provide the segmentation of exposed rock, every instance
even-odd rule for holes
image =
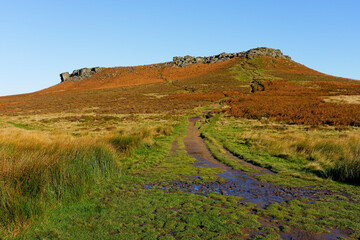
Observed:
[[[91,68],[84,68],[75,70],[70,74],[67,72],[62,73],[60,74],[61,80],[61,82],[68,81],[78,81],[91,77],[96,73],[102,70],[102,68],[98,67],[95,67]]]
[[[183,57],[175,56],[172,61],[164,63],[151,65],[149,68],[158,68],[166,66],[184,67],[192,64],[201,63],[206,64],[222,62],[232,58],[239,57],[244,57],[248,59],[251,59],[258,56],[264,56],[276,58],[280,58],[287,59],[291,60],[291,58],[283,54],[280,50],[276,49],[268,48],[264,47],[260,47],[241,52],[235,53],[222,53],[217,55],[204,57],[196,57],[188,55]],[[60,74],[61,82],[68,81],[80,81],[87,78],[91,77],[98,72],[103,69],[99,67],[95,67],[93,68],[84,68],[75,70],[70,74],[66,72]],[[261,91],[261,87],[255,84],[253,89],[259,89],[259,87]],[[129,71],[132,72],[133,68]]]
[[[60,74],[61,80],[61,82],[67,81],[69,79],[70,75],[68,72],[65,72]]]
[[[251,49],[245,52],[245,51],[237,53],[222,53],[217,55],[206,57],[193,57],[188,55],[183,57],[179,57],[177,56],[173,58],[173,64],[179,67],[183,67],[191,64],[200,63],[204,63],[204,64],[221,62],[236,57],[246,57],[247,59],[251,59],[258,56],[266,56],[276,58],[282,58],[291,60],[292,59],[288,56],[284,55],[283,54],[280,50],[276,49],[269,48],[263,47],[259,47],[261,48],[257,48]]]
[[[256,48],[248,50],[246,53],[246,57],[249,59],[259,56],[266,56],[275,58],[279,58],[292,59],[288,56],[284,55],[283,54],[279,49],[274,49],[263,47],[259,47],[261,48]]]
[[[260,91],[264,91],[265,89],[264,85],[262,84],[258,81],[254,79],[250,84],[251,89],[251,93],[254,93]]]

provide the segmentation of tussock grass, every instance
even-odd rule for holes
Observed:
[[[168,136],[172,134],[173,132],[173,127],[171,126],[159,126],[155,128],[155,130],[156,134],[161,135]]]
[[[121,152],[128,152],[135,147],[136,147],[143,143],[144,139],[144,136],[139,134],[134,134],[132,135],[119,135],[112,138],[110,140],[114,147]]]
[[[69,134],[61,133],[49,133],[37,131],[30,131],[18,128],[0,129],[0,232],[14,233],[33,220],[35,216],[40,216],[47,208],[80,199],[88,193],[94,185],[105,179],[114,177],[133,164],[135,160],[130,157],[134,153],[135,149],[142,146],[149,147],[155,143],[154,138],[171,135],[174,129],[171,125],[150,127],[143,127],[136,130],[132,129],[123,130],[115,134],[95,138],[91,136],[75,137]]]
[[[330,127],[324,128],[311,128],[304,126],[296,126],[271,123],[263,123],[259,121],[221,119],[211,126],[211,131],[214,136],[222,140],[231,151],[236,151],[245,148],[254,153],[265,154],[262,158],[266,158],[273,159],[268,163],[276,168],[282,162],[281,168],[287,168],[292,171],[299,171],[304,170],[312,172],[321,177],[334,179],[334,180],[359,184],[360,180],[360,136],[357,128],[345,130],[340,132]],[[252,157],[246,158],[244,154],[244,159],[251,161]]]
[[[317,174],[323,177],[329,177],[337,180],[346,182],[359,183],[360,179],[360,139],[359,135],[355,133],[338,138],[334,137],[330,138],[317,133],[312,134],[301,132],[292,132],[282,136],[275,134],[271,134],[253,135],[252,140],[255,144],[255,148],[259,148],[266,151],[272,155],[284,158],[288,158],[290,160],[298,158],[305,158],[309,163],[304,166],[304,168]]]
[[[139,129],[133,129],[125,131],[126,130],[120,130],[119,134],[114,136],[110,137],[110,143],[119,151],[123,153],[129,153],[137,147],[142,145],[151,146],[154,144],[154,137],[163,136],[168,136],[172,134],[173,130],[172,126],[164,125],[165,126],[149,127],[143,127]]]
[[[114,176],[119,173],[118,158],[115,151],[105,142],[98,141],[88,138],[77,139],[65,135],[53,136],[49,134],[34,131],[29,133],[23,130],[9,129],[1,131],[0,138],[0,226],[2,230],[12,232],[15,228],[25,224],[36,216],[40,215],[49,207],[54,206],[61,202],[67,202],[79,199],[95,184],[102,179]]]

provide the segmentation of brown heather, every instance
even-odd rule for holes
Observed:
[[[348,126],[360,126],[360,105],[350,104],[340,104],[328,103],[323,100],[328,96],[345,95],[360,95],[360,83],[356,81],[352,80],[334,77],[323,74],[307,68],[299,64],[286,60],[274,60],[264,57],[253,62],[254,66],[265,69],[266,73],[283,80],[267,80],[262,82],[265,87],[265,91],[242,97],[228,99],[223,102],[227,104],[231,107],[225,111],[234,116],[255,119],[260,119],[264,118],[277,121],[294,124],[317,125]]]
[[[105,114],[126,114],[130,116],[137,114],[159,113],[165,119],[178,115],[193,113],[196,108],[224,98],[222,102],[227,104],[230,108],[222,110],[236,117],[272,120],[294,124],[348,126],[360,126],[360,105],[327,103],[322,100],[329,96],[360,94],[360,84],[351,80],[332,77],[322,74],[291,61],[262,57],[253,60],[235,59],[215,64],[196,64],[182,68],[141,66],[132,68],[109,68],[82,82],[67,82],[36,93],[4,97],[0,97],[0,113],[2,117],[14,116],[19,119],[35,115],[60,114],[51,120],[38,121],[37,126],[44,126],[50,122],[70,121],[82,128],[83,120],[90,125],[95,122],[119,121],[118,118],[107,119]],[[134,148],[144,145],[152,146],[154,136],[171,134],[172,127],[149,128],[127,133],[121,133],[96,139],[90,137],[75,137],[68,134],[56,134],[12,128],[0,130],[0,228],[14,232],[14,226],[19,227],[29,222],[48,208],[63,202],[72,201],[82,197],[96,182],[118,175],[121,169],[128,167],[120,158],[132,153]],[[320,170],[340,180],[352,179],[359,180],[359,139],[354,135],[350,140],[341,142],[320,140],[313,142],[299,137],[294,141],[294,145],[284,147],[293,149],[304,157],[318,159],[306,167]],[[248,95],[253,72],[263,72],[268,76],[263,82],[266,91]],[[316,156],[325,156],[331,158],[330,153],[334,153],[333,159],[327,168],[327,162]],[[21,127],[19,124],[11,124],[0,119],[3,126],[11,125]],[[80,117],[63,117],[66,112]],[[344,155],[335,155],[339,148]],[[95,114],[91,118],[87,114]],[[273,145],[268,141],[265,145]]]

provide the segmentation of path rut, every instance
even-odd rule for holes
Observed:
[[[201,137],[200,132],[196,124],[201,118],[198,116],[189,118],[189,124],[187,130],[187,134],[184,140],[185,149],[189,155],[196,159],[195,164],[196,167],[201,167],[220,168],[224,172],[217,175],[227,180],[225,181],[216,181],[208,183],[185,183],[181,181],[174,181],[164,185],[160,184],[164,190],[175,188],[185,192],[200,194],[206,194],[212,192],[228,195],[238,196],[242,197],[241,201],[254,203],[258,206],[255,208],[264,208],[269,204],[275,202],[284,202],[305,197],[313,201],[319,198],[324,194],[329,194],[325,192],[320,193],[310,187],[287,187],[275,186],[271,184],[258,181],[253,175],[245,173],[240,170],[235,170],[228,166],[216,160]],[[336,239],[347,236],[342,230],[332,229],[329,234],[310,233],[300,229],[293,229],[291,233],[281,234],[281,239],[325,239],[329,240]],[[244,164],[258,170],[262,174],[275,174],[268,170],[254,165],[238,158],[228,151],[226,151],[227,156]],[[171,153],[177,150],[176,138],[172,146]],[[249,233],[250,236],[255,235],[262,234],[261,231]],[[151,189],[151,187],[146,188]]]
[[[254,177],[239,170],[234,170],[230,167],[220,162],[214,158],[201,137],[196,122],[201,118],[197,117],[191,117],[189,121],[186,138],[183,140],[188,154],[196,159],[195,165],[199,167],[214,167],[222,169],[224,172],[217,175],[226,179],[225,183],[217,181],[212,183],[196,184],[189,184],[178,182],[173,184],[181,189],[193,192],[216,192],[227,195],[241,196],[244,202],[251,202],[256,204],[260,207],[264,207],[273,202],[282,202],[294,199],[299,199],[303,197],[313,198],[317,198],[317,191],[307,188],[297,188],[274,186],[270,184],[261,182],[254,178]],[[270,173],[270,171],[263,169],[263,171],[261,172]],[[259,168],[260,167],[253,167],[259,169]]]

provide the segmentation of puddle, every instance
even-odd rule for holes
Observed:
[[[216,181],[208,183],[202,183],[200,176],[196,176],[193,180],[198,180],[191,183],[178,181],[158,183],[154,185],[164,190],[177,189],[186,192],[205,195],[212,192],[222,194],[242,197],[242,202],[249,202],[257,204],[258,207],[263,208],[270,203],[279,202],[284,202],[295,199],[300,199],[304,197],[314,200],[320,198],[317,191],[313,190],[310,188],[298,188],[274,186],[270,184],[261,182],[254,178],[254,177],[239,170],[234,170],[228,166],[216,160],[208,149],[200,136],[200,133],[196,124],[200,117],[194,117],[189,119],[190,121],[187,132],[187,135],[184,140],[185,147],[188,154],[196,159],[195,163],[195,167],[221,168],[224,172],[217,175],[220,178],[226,179],[223,181]],[[146,189],[152,189],[153,186],[147,185]],[[270,171],[263,170],[262,172],[272,174]],[[172,150],[175,151],[175,146],[173,143]],[[233,154],[232,158],[236,158]]]
[[[242,197],[242,202],[249,202],[257,204],[258,207],[263,208],[267,205],[274,202],[284,202],[295,199],[300,199],[304,197],[314,199],[321,197],[316,195],[317,191],[308,189],[296,188],[287,188],[275,186],[265,183],[260,182],[241,172],[232,172],[226,171],[216,176],[223,177],[227,181],[218,181],[207,183],[204,182],[200,183],[191,183],[178,181],[158,183],[157,186],[165,190],[175,189],[190,193],[205,195],[212,192],[224,195],[229,195]],[[219,167],[215,164],[202,159],[195,162],[195,165],[203,167]],[[148,185],[146,188],[150,189],[153,187]],[[199,181],[201,181],[199,177]]]
[[[335,229],[328,233],[312,233],[301,230],[298,230],[294,232],[290,233],[285,233],[280,235],[282,239],[287,240],[295,240],[299,239],[304,240],[336,240],[340,237],[346,238],[347,234],[341,230]]]
[[[200,118],[198,117],[194,117],[189,119],[188,133],[184,141],[185,146],[188,154],[196,159],[195,166],[198,167],[202,167],[221,168],[224,172],[217,175],[227,180],[224,182],[215,182],[209,183],[191,184],[179,182],[175,182],[169,183],[169,187],[175,187],[183,191],[195,193],[201,193],[206,194],[210,192],[214,192],[226,195],[241,196],[244,202],[249,202],[257,204],[260,207],[264,207],[269,204],[275,202],[283,202],[295,199],[300,199],[304,197],[315,199],[321,197],[317,195],[317,191],[306,188],[295,188],[274,186],[270,184],[261,182],[255,179],[254,177],[239,170],[234,170],[228,166],[216,160],[208,149],[201,136],[196,123]],[[262,172],[271,174],[271,172],[263,169]],[[236,158],[233,154],[232,158]],[[238,159],[240,161],[244,160]]]
[[[218,180],[207,183],[201,181],[201,176],[195,176],[191,177],[192,183],[178,181],[157,183],[153,185],[144,186],[149,190],[155,187],[165,190],[175,189],[190,193],[204,195],[211,193],[218,193],[224,195],[229,195],[242,197],[241,201],[246,202],[255,203],[258,208],[264,208],[269,204],[276,202],[286,202],[290,200],[305,198],[309,198],[308,204],[314,203],[314,200],[318,199],[327,192],[322,193],[309,187],[286,187],[276,186],[266,183],[261,182],[254,178],[251,174],[247,174],[239,170],[234,170],[228,166],[216,160],[208,149],[200,136],[199,129],[195,126],[200,117],[194,117],[189,119],[190,121],[184,142],[187,153],[191,156],[196,159],[195,163],[195,167],[221,168],[224,172],[216,175],[224,180]],[[322,234],[310,233],[299,229],[290,233],[285,233],[281,234],[281,239],[326,239],[331,240],[347,235],[338,230],[333,230],[327,234]],[[274,174],[270,171],[256,166],[254,168],[259,170],[262,174]],[[227,152],[228,157],[236,158],[240,162],[244,161]],[[171,150],[176,151],[175,144]],[[246,162],[249,167],[251,164]]]

